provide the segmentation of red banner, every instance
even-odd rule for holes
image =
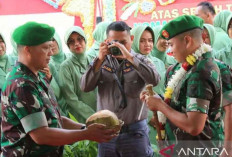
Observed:
[[[171,20],[181,15],[185,14],[190,15],[194,15],[197,4],[201,2],[203,0],[170,0],[168,1],[174,1],[174,2],[165,6],[162,6],[160,2],[161,0],[144,0],[143,3],[145,3],[141,5],[142,1],[138,2],[137,3],[141,3],[136,6],[136,0],[129,1],[133,3],[130,4],[124,0],[117,0],[116,3],[117,16],[117,20],[122,20],[123,18],[125,22],[126,22],[132,27],[135,25],[140,24],[144,24],[149,25],[153,27],[157,25],[161,25],[166,23]],[[232,1],[230,0],[211,0],[210,2],[214,5],[216,12],[220,12],[222,10],[232,10]],[[143,9],[147,11],[147,10],[151,9],[152,5],[154,6],[155,3],[156,8],[153,8],[153,11],[149,13],[144,15],[142,11],[141,10]],[[167,2],[168,0],[164,0]]]

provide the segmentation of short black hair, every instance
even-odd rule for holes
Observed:
[[[204,2],[200,2],[197,6],[202,6],[203,10],[205,10],[206,12],[206,10],[210,12],[211,14],[215,15],[216,14],[215,10],[213,6],[210,2],[206,1],[202,1]]]
[[[116,22],[112,22],[107,28],[106,33],[108,36],[109,32],[109,31],[113,30],[114,31],[127,31],[128,33],[129,34],[130,34],[130,30],[131,28],[123,21],[114,21]]]

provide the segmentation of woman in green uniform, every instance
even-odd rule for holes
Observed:
[[[85,35],[83,29],[77,26],[74,26],[67,30],[67,31],[65,35],[65,42],[69,48],[72,54],[72,56],[62,63],[60,67],[59,76],[60,84],[62,92],[67,104],[67,111],[71,113],[78,121],[84,123],[88,117],[94,113],[95,113],[96,109],[96,93],[97,92],[93,91],[86,93],[81,91],[80,86],[80,82],[79,82],[81,77],[85,72],[87,68],[90,63],[90,59],[87,56],[85,52],[86,50],[87,40]]]

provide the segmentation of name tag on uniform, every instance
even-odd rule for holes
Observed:
[[[133,70],[132,66],[123,70],[123,73],[127,73]]]
[[[125,68],[123,71],[124,74],[129,72],[133,70],[133,67],[131,63],[127,62],[126,61]]]
[[[113,69],[105,65],[102,67],[102,68],[107,71],[113,73]]]

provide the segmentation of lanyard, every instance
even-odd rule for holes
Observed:
[[[107,59],[111,66],[113,70],[113,76],[116,81],[121,93],[123,99],[119,106],[119,109],[125,109],[127,106],[127,101],[126,96],[125,94],[123,84],[124,86],[124,79],[122,71],[121,72],[121,79],[119,80],[118,76],[116,74],[117,69],[115,65],[112,63],[112,59],[113,59],[111,55],[107,55]]]

